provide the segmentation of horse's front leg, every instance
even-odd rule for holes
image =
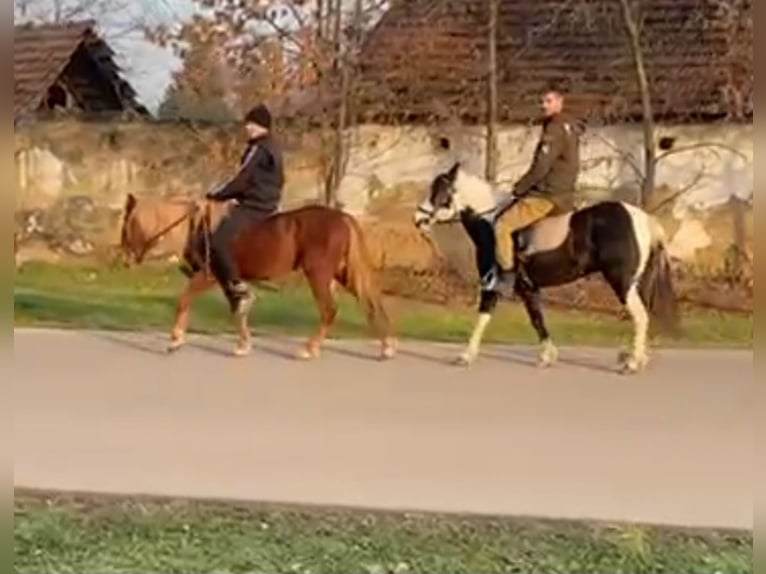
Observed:
[[[463,366],[467,366],[473,363],[479,354],[482,340],[485,332],[491,320],[493,312],[497,304],[499,297],[498,293],[492,291],[482,290],[480,295],[479,314],[470,338],[465,350],[458,356],[456,363]]]
[[[554,365],[558,358],[558,351],[551,338],[546,326],[542,310],[541,293],[539,289],[522,287],[516,290],[523,302],[531,323],[537,334],[541,347],[538,363],[538,366],[545,368]]]
[[[248,313],[237,314],[238,334],[239,338],[237,345],[233,352],[236,357],[243,357],[248,355],[252,349],[252,340],[248,318]]]
[[[307,343],[305,347],[298,352],[297,358],[305,360],[315,359],[319,357],[322,345],[330,329],[336,320],[338,309],[335,295],[337,287],[332,276],[325,272],[308,270],[306,274],[320,314],[320,324],[317,330]]]
[[[197,296],[211,288],[214,283],[214,279],[203,272],[196,272],[189,280],[185,289],[178,300],[174,324],[171,334],[171,342],[168,348],[168,352],[174,352],[181,348],[185,342],[185,337],[188,325],[191,306],[192,302]]]

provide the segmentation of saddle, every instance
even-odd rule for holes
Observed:
[[[515,254],[522,260],[534,254],[553,250],[563,245],[569,235],[570,221],[574,211],[548,216],[526,227],[516,231],[512,234],[514,243]]]

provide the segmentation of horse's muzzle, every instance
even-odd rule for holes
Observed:
[[[431,230],[431,223],[429,218],[425,217],[417,217],[416,215],[414,222],[416,229],[425,235],[429,234]]]

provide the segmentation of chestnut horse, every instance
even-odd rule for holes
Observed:
[[[280,279],[297,270],[302,271],[309,283],[320,313],[320,325],[298,357],[310,360],[319,356],[321,346],[337,316],[336,284],[340,284],[357,299],[364,311],[368,322],[381,340],[383,359],[393,358],[395,351],[395,344],[390,332],[390,321],[373,276],[374,271],[361,228],[355,219],[340,210],[319,206],[307,206],[277,214],[243,229],[234,239],[231,249],[241,278],[251,283]],[[193,269],[189,282],[178,303],[169,351],[175,351],[183,345],[193,299],[216,284],[209,265],[210,235],[229,209],[227,204],[206,201],[197,205],[197,211],[191,222],[185,255],[187,262]],[[246,355],[252,346],[247,314],[237,316],[239,340],[234,352],[237,357]]]
[[[150,252],[181,256],[188,234],[189,220],[195,212],[195,200],[182,197],[138,197],[128,192],[124,207],[120,238],[120,245],[126,267],[135,264],[140,265]]]

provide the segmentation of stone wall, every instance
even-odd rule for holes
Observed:
[[[69,252],[88,252],[97,242],[115,243],[120,211],[127,193],[198,196],[225,179],[238,165],[241,141],[235,128],[197,129],[182,125],[129,123],[107,124],[64,121],[30,125],[15,133],[15,159],[19,186],[16,198],[17,224],[25,237],[41,230],[57,234]],[[470,171],[483,172],[484,150],[481,128],[399,128],[368,125],[349,132],[350,155],[337,198],[351,213],[408,216],[412,205],[421,198],[433,176],[459,158]],[[693,257],[697,247],[728,240],[707,232],[705,208],[726,203],[731,196],[750,197],[753,192],[753,126],[722,125],[718,126],[663,126],[659,135],[673,139],[673,152],[659,165],[658,184],[670,191],[688,189],[673,205],[673,239],[683,257]],[[590,129],[583,139],[581,189],[590,199],[619,193],[630,198],[638,187],[635,168],[642,150],[640,126]],[[285,138],[287,174],[286,206],[292,206],[322,198],[320,146],[314,134],[293,134]],[[538,136],[537,128],[506,127],[499,134],[501,188],[514,180],[527,166]],[[439,138],[449,138],[453,152],[443,152]]]

